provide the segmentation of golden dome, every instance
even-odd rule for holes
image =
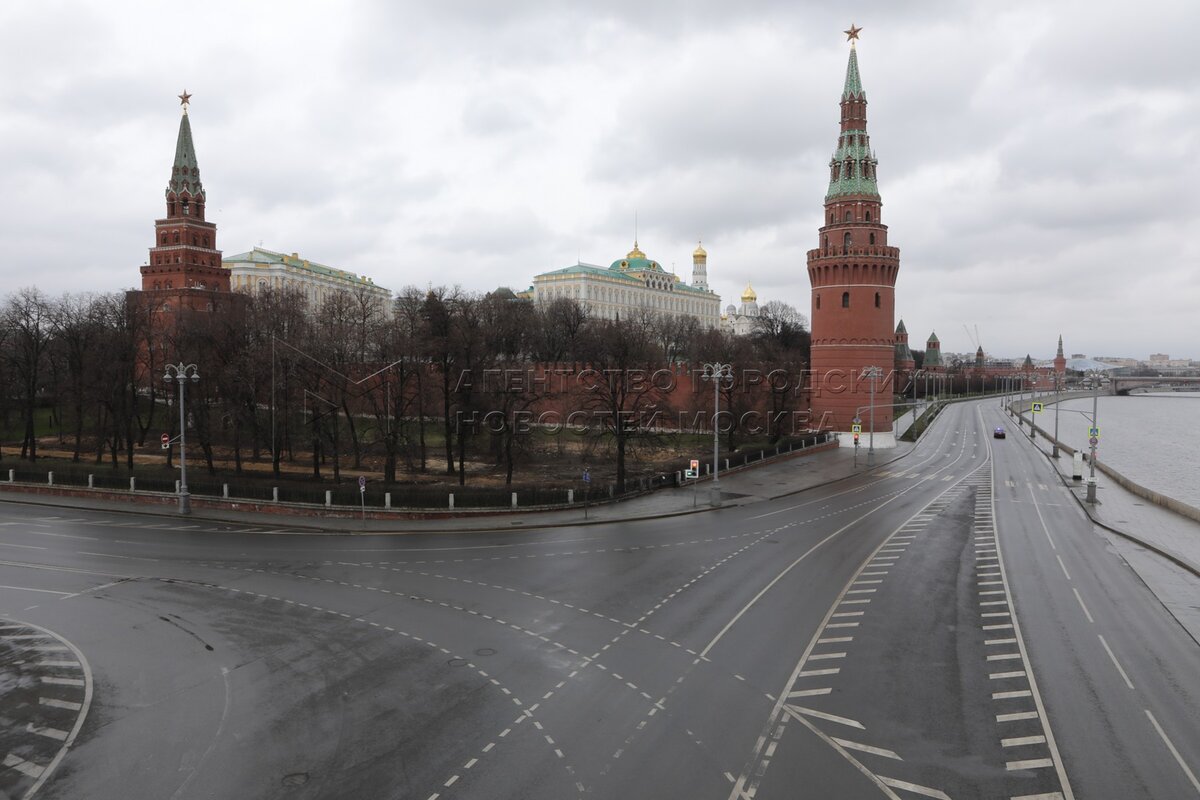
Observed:
[[[644,252],[640,251],[636,239],[632,250],[627,254],[627,259],[641,258],[643,259],[647,257]]]
[[[703,248],[700,242],[698,242],[698,246],[695,250],[693,254],[694,258],[699,258],[701,259],[706,258],[707,254]]]
[[[743,302],[756,302],[757,296],[750,283],[748,283],[746,289],[742,292],[741,298]]]

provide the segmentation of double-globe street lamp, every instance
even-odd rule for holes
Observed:
[[[1108,380],[1106,371],[1098,369],[1090,369],[1085,371],[1085,376],[1091,380],[1093,392],[1093,405],[1089,438],[1090,453],[1089,458],[1089,477],[1086,492],[1086,502],[1094,505],[1097,501],[1096,494],[1096,482],[1095,471],[1096,451],[1099,430],[1098,421],[1098,393],[1101,383]]]
[[[882,369],[877,366],[871,366],[864,369],[861,374],[870,379],[870,398],[869,402],[870,416],[869,444],[867,456],[867,466],[870,467],[874,466],[874,449],[873,445],[874,423],[874,415],[876,380],[882,376]]]
[[[719,453],[719,391],[722,380],[733,380],[732,365],[727,363],[712,362],[703,364],[704,371],[701,376],[704,380],[712,380],[714,387],[713,442],[713,479],[710,502],[714,506],[719,506],[721,502],[720,495],[718,457]]]
[[[177,365],[166,364],[163,380],[168,383],[177,382],[179,389],[178,399],[180,426],[180,466],[181,472],[179,502],[179,514],[190,514],[190,498],[187,485],[186,474],[185,415],[185,387],[189,379],[193,382],[198,382],[199,376],[196,364],[185,364],[181,362]]]

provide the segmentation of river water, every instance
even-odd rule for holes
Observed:
[[[1096,450],[1098,460],[1141,485],[1200,509],[1200,392],[1182,392],[1178,393],[1119,396],[1100,395],[1098,402],[1100,440]],[[1069,400],[1060,404],[1059,441],[1078,450],[1087,451],[1092,399]],[[1039,429],[1054,432],[1054,406],[1050,404],[1037,420]]]

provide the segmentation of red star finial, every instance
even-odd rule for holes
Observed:
[[[183,93],[178,96],[181,102],[181,105],[186,109],[190,102],[190,98],[192,95],[188,93],[185,88]]]
[[[853,41],[857,40],[862,29],[861,27],[855,27],[852,22],[851,28],[843,32],[847,35],[847,41]]]

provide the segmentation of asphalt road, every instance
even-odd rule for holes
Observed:
[[[912,454],[886,468],[779,500],[656,521],[518,532],[352,537],[261,532],[234,525],[0,503],[0,798],[454,798],[1200,798],[1200,649],[1083,516],[1044,460],[1017,434],[995,441],[990,430],[1009,423],[990,402],[950,406]]]

